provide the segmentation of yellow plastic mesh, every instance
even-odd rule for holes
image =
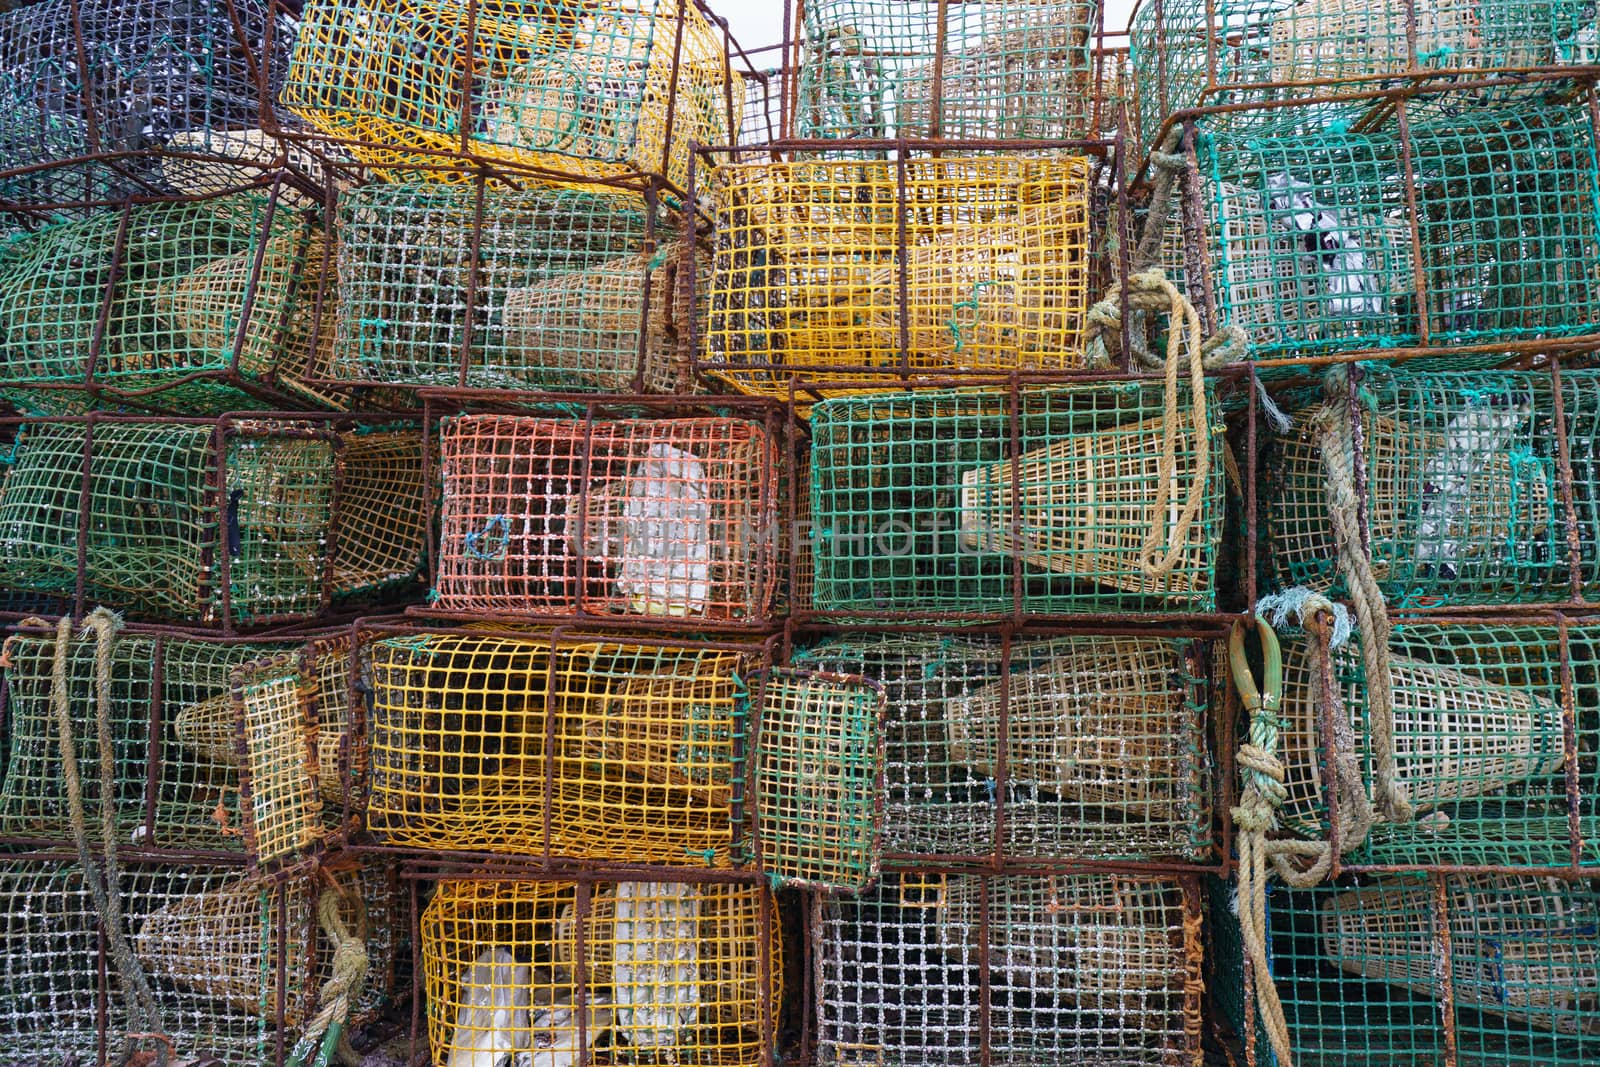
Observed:
[[[1081,369],[1084,365],[1081,338],[1088,300],[1090,159],[1078,156],[1030,157],[995,155],[890,161],[735,162],[716,167],[709,181],[716,234],[704,358],[707,371],[744,392],[785,396],[791,380],[888,382],[897,374]]]
[[[428,490],[423,481],[424,442],[420,428],[351,431],[341,435],[341,475],[334,505],[337,528],[333,566],[334,588],[342,597],[420,579],[427,537],[425,500]]]
[[[782,947],[775,901],[766,889],[742,885],[609,882],[600,883],[447,881],[440,884],[421,920],[421,960],[428,1005],[428,1036],[436,1065],[490,1064],[511,1056],[552,1067],[578,1063],[585,1048],[596,1063],[756,1065],[775,1028],[781,995]],[[763,912],[769,939],[762,942]]]

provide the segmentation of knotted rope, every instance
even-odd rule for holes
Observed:
[[[287,1061],[288,1067],[302,1067],[315,1048],[317,1056],[309,1062],[315,1067],[325,1067],[335,1055],[345,1067],[357,1067],[362,1058],[349,1043],[345,1028],[366,979],[369,965],[366,943],[368,933],[366,913],[358,893],[349,894],[356,908],[357,928],[353,934],[345,923],[339,907],[347,895],[336,885],[330,885],[319,897],[317,911],[320,927],[335,945],[330,976],[322,985],[319,996],[320,1010],[306,1025]]]

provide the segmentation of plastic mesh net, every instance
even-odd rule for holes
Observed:
[[[721,418],[566,420],[472,414],[446,420],[440,434],[444,491],[435,606],[441,609],[555,615],[621,613],[718,621],[757,621],[770,614],[775,580],[773,529],[777,516],[777,447],[766,429],[757,423]]]
[[[828,897],[821,902],[816,931],[819,1062],[842,1067],[935,1067],[985,1058],[996,1064],[1060,1063],[1072,1059],[1111,1066],[1200,1064],[1201,958],[1200,915],[1177,880],[1096,874],[1047,877],[901,874],[859,899]]]
[[[1356,888],[1325,886],[1309,892],[1274,894],[1271,916],[1271,961],[1299,1064],[1418,1065],[1444,1061],[1450,1042],[1460,1064],[1576,1064],[1593,1062],[1600,1039],[1600,949],[1593,934],[1600,919],[1600,896],[1592,882],[1573,883],[1504,874],[1475,874],[1432,880],[1419,876],[1392,877]]]
[[[786,396],[791,377],[816,381],[892,381],[897,374],[1080,369],[1085,365],[1080,343],[1088,301],[1090,159],[1074,156],[1038,158],[997,155],[877,161],[733,162],[716,167],[709,180],[715,241],[701,369],[745,392]]]
[[[543,189],[508,191],[476,187],[426,184],[371,185],[343,196],[339,210],[340,316],[329,369],[332,377],[351,382],[615,392],[677,392],[684,379],[676,350],[679,331],[687,332],[677,274],[683,249],[665,225],[650,236],[647,205],[636,197]]]
[[[300,424],[229,424],[221,449],[225,497],[217,500],[218,450],[211,426],[104,420],[97,423],[31,423],[19,438],[0,492],[0,584],[55,594],[73,590],[83,535],[85,597],[124,606],[131,613],[198,624],[266,622],[315,616],[326,604],[323,577],[334,476],[332,436]],[[219,555],[228,553],[230,618],[224,619]],[[87,522],[79,512],[87,469]]]
[[[1471,110],[1559,94],[1562,86],[1506,76],[1499,85],[1452,91],[1450,81],[1523,68],[1546,71],[1596,63],[1594,11],[1574,0],[1373,0],[1172,0],[1138,5],[1130,35],[1133,64],[1141,89],[1140,129],[1148,142],[1172,111],[1200,106],[1295,102],[1300,107],[1248,109],[1209,116],[1206,124],[1233,135],[1289,127],[1316,128],[1359,119],[1374,106],[1356,95],[1393,86],[1398,76],[1430,74],[1429,86],[1447,91],[1436,100],[1407,105],[1413,108]],[[1333,97],[1332,102],[1304,106],[1307,96]]]
[[[176,400],[186,415],[241,407],[239,391],[220,386],[223,379],[235,379],[285,402],[335,404],[331,397],[306,384],[315,327],[314,286],[301,283],[321,269],[323,237],[316,227],[280,201],[269,214],[269,198],[253,193],[237,193],[199,201],[156,201],[48,226],[0,249],[0,314],[9,324],[0,346],[0,385],[19,387],[96,382],[113,389],[149,394],[169,388],[182,390]],[[202,387],[207,381],[220,383],[214,391]]]
[[[704,1064],[716,1067],[757,1067],[774,1031],[782,984],[782,947],[775,901],[766,890],[735,884],[686,884],[642,881],[593,883],[442,881],[421,919],[421,968],[427,994],[427,1027],[436,1063],[490,1063],[511,1056],[549,1065],[581,1063],[584,1049],[595,1060],[639,1064]]]
[[[424,438],[419,428],[381,426],[341,433],[339,482],[333,509],[337,524],[333,550],[332,579],[335,596],[343,598],[397,588],[415,590],[420,580],[427,537],[427,497],[431,490],[423,480]]]
[[[0,157],[7,167],[78,160],[94,153],[146,153],[168,148],[190,154],[243,159],[232,133],[259,125],[257,77],[269,6],[260,0],[198,0],[178,5],[159,0],[47,0],[21,6],[0,17]],[[171,179],[204,162],[145,154],[98,162],[81,162],[0,179],[0,199],[21,203],[49,204],[147,194],[169,188]]]
[[[1096,119],[1091,84],[1090,40],[1099,25],[1098,5],[1057,0],[1002,0],[998,2],[949,4],[940,22],[941,4],[906,4],[893,0],[820,0],[803,6],[803,36],[796,119],[798,136],[840,139],[930,138],[1070,139],[1093,135]]]
[[[1230,148],[1203,143],[1201,168],[1210,172],[1213,272],[1222,319],[1249,332],[1257,357],[1286,357],[1416,345],[1459,345],[1585,334],[1600,328],[1600,286],[1596,286],[1597,195],[1594,135],[1587,115],[1579,109],[1527,109],[1512,114],[1471,112],[1432,124],[1414,123],[1404,146],[1395,131],[1367,134],[1340,132],[1255,139]]]
[[[690,2],[628,0],[603,6],[542,0],[495,0],[474,5],[462,0],[313,0],[306,4],[281,97],[288,109],[325,134],[355,140],[349,150],[388,180],[404,180],[406,170],[435,161],[428,153],[460,151],[583,177],[604,178],[634,174],[659,175],[685,186],[691,143],[726,145],[737,130],[744,91],[710,22]]]
[[[966,613],[1050,615],[1089,611],[1207,611],[1214,603],[1212,573],[1224,505],[1221,411],[1204,442],[1192,430],[1187,395],[1179,400],[1170,508],[1157,511],[1164,416],[1159,383],[1126,383],[1033,390],[1015,397],[982,391],[928,392],[830,399],[813,409],[812,492],[816,609],[864,618],[957,616]],[[1141,546],[1153,530],[1162,543],[1181,537],[1176,565],[1162,578],[1148,577],[1137,560]],[[1209,472],[1195,522],[1180,531],[1177,513],[1197,477],[1200,449],[1210,450]]]
[[[1202,859],[1211,853],[1210,767],[1205,744],[1206,686],[1202,643],[1152,637],[1068,637],[1018,642],[1007,652],[998,642],[976,638],[879,635],[836,637],[796,654],[794,664],[826,671],[860,673],[881,683],[887,695],[884,850],[893,856],[1107,860]],[[996,778],[1003,748],[1006,782],[1002,792]],[[999,726],[1002,693],[1007,701],[1004,737]]]

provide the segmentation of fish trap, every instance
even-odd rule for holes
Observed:
[[[409,555],[412,575],[420,564],[423,511],[420,436],[413,427],[403,476],[395,474],[396,456],[373,449],[373,440],[326,420],[232,417],[156,422],[94,416],[23,423],[0,489],[0,585],[75,598],[80,610],[98,600],[116,604],[138,617],[230,630],[314,618],[328,611],[333,595],[389,585],[400,554]],[[368,532],[347,523],[376,513],[385,528]],[[403,552],[395,547],[399,538],[416,538]],[[347,451],[341,445],[352,433],[359,443]]]
[[[677,278],[684,246],[653,208],[653,202],[627,196],[541,188],[514,191],[492,187],[422,183],[368,186],[342,195],[339,208],[339,319],[328,368],[331,378],[347,383],[632,393],[692,391],[678,350],[680,334],[687,335],[688,295]]]
[[[480,5],[467,0],[312,0],[304,8],[280,96],[283,105],[314,129],[335,139],[386,181],[404,180],[447,154],[463,154],[564,175],[569,180],[657,177],[684,187],[692,144],[728,145],[740,126],[737,110],[744,100],[743,79],[732,71],[725,40],[697,4],[675,0],[597,5],[515,0]]]
[[[1269,955],[1298,1064],[1420,1065],[1432,1063],[1558,1065],[1593,1062],[1600,1043],[1600,949],[1594,934],[1600,919],[1600,897],[1593,883],[1488,873],[1444,877],[1399,876],[1348,889],[1329,885],[1305,892],[1272,895]]]
[[[94,639],[80,635],[62,647],[54,633],[21,630],[6,641],[5,709],[10,737],[0,803],[0,840],[58,846],[72,841],[68,786],[59,743],[53,676],[58,656],[65,669],[64,701],[72,720],[86,821],[94,827],[109,803],[123,849],[164,854],[245,855],[250,867],[278,866],[317,848],[335,827],[319,798],[319,779],[330,775],[338,788],[336,753],[347,724],[345,686],[348,653],[343,638],[208,640],[134,628],[117,635],[107,651],[115,779],[108,786],[99,770],[97,670],[102,653]]]
[[[1600,286],[1596,285],[1597,214],[1594,128],[1585,109],[1529,108],[1511,114],[1480,111],[1376,133],[1333,132],[1258,138],[1224,148],[1209,139],[1202,146],[1201,169],[1210,173],[1212,271],[1221,319],[1248,332],[1256,358],[1299,358],[1370,349],[1477,346],[1591,334],[1600,329]]]
[[[747,393],[788,396],[790,381],[894,383],[907,377],[1084,369],[1082,338],[1090,292],[1089,201],[1093,166],[1086,156],[1029,157],[992,154],[935,158],[723,163],[708,176],[714,237],[703,344],[691,345],[696,369]]]
[[[1359,416],[1363,440],[1359,471],[1350,470],[1355,485],[1366,484],[1366,532],[1375,577],[1387,600],[1399,607],[1565,601],[1574,593],[1551,378],[1543,372],[1376,373],[1362,380],[1360,414],[1353,417],[1347,397],[1334,401],[1330,413],[1342,425]],[[1320,409],[1308,409],[1295,415],[1297,432],[1281,437],[1269,474],[1268,530],[1273,568],[1282,584],[1344,591],[1328,512],[1330,495],[1322,441],[1309,424]],[[1579,535],[1587,550],[1580,561],[1579,588],[1596,582],[1597,503],[1587,446],[1573,467]],[[1600,417],[1600,379],[1588,371],[1563,373],[1565,427],[1574,438],[1593,432]]]
[[[1418,815],[1412,822],[1381,822],[1346,860],[1345,866],[1488,865],[1559,868],[1600,866],[1595,846],[1600,780],[1593,753],[1600,738],[1600,724],[1589,711],[1598,655],[1588,626],[1572,628],[1565,637],[1556,625],[1407,624],[1397,627],[1389,643],[1394,706],[1394,748],[1398,783]],[[1329,817],[1323,766],[1331,765],[1342,743],[1326,735],[1320,723],[1318,669],[1301,644],[1284,654],[1284,698],[1279,746],[1288,794],[1280,813],[1280,824],[1312,838],[1327,837]],[[1376,771],[1363,670],[1353,644],[1334,652],[1333,670],[1353,734],[1350,749],[1363,781],[1370,784]],[[1574,702],[1581,709],[1570,723],[1564,709]],[[1563,662],[1574,680],[1563,688]]]
[[[705,1064],[720,1067],[756,1067],[773,1044],[782,987],[782,944],[776,901],[766,889],[732,883],[442,881],[421,917],[421,970],[427,996],[427,1027],[434,1063],[444,1067],[490,1064],[512,1057],[554,1067],[591,1061],[642,1064]]]
[[[1204,3],[1197,0],[1140,3],[1129,28],[1132,63],[1140,88],[1137,123],[1145,143],[1154,145],[1168,116],[1183,109],[1229,107],[1206,116],[1206,125],[1235,138],[1270,131],[1299,131],[1360,123],[1379,110],[1381,92],[1405,86],[1427,93],[1406,105],[1422,114],[1450,114],[1518,106],[1571,94],[1571,79],[1590,73],[1597,60],[1594,11],[1572,0],[1310,0]]]
[[[1211,770],[1206,745],[1208,643],[1155,637],[1064,637],[1001,644],[976,638],[883,635],[835,637],[794,655],[794,664],[829,671],[860,673],[881,683],[887,696],[884,849],[897,862],[936,857],[975,862],[1033,859],[1148,860],[1162,858],[1204,860],[1212,854]]]
[[[803,6],[798,93],[794,117],[799,137],[832,139],[938,138],[1058,140],[1094,136],[1100,119],[1092,89],[1091,39],[1100,26],[1098,5],[1050,0],[1004,0],[975,4],[906,4],[885,0],[822,0]]]
[[[275,195],[235,192],[202,199],[141,202],[53,224],[11,242],[0,253],[0,313],[9,325],[0,345],[0,392],[93,388],[107,399],[194,415],[263,406],[340,406],[338,399],[308,383],[317,324],[316,287],[301,280],[320,273],[326,246],[320,228]]]
[[[0,198],[15,204],[53,205],[170,191],[175,178],[215,160],[248,160],[234,134],[260,125],[258,75],[269,17],[265,0],[202,0],[177,6],[160,0],[49,0],[19,7],[0,17],[0,156],[8,173],[0,178]]]
[[[503,415],[469,415],[445,419],[440,429],[440,447],[444,492],[434,608],[442,611],[512,613],[553,616],[622,614],[717,623],[759,623],[772,614],[776,571],[778,445],[767,425],[736,418],[552,419]]]
[[[1166,428],[1160,383],[1129,382],[1014,392],[924,391],[827,399],[812,410],[812,486],[816,611],[853,618],[954,620],[1013,615],[1050,616],[1089,612],[1182,612],[1211,610],[1215,602],[1213,572],[1224,507],[1222,422],[1213,398],[1203,440],[1195,431],[1188,396],[1178,398],[1171,475],[1164,483],[1159,471]],[[1159,542],[1173,564],[1157,578],[1140,563],[1141,548]],[[1185,522],[1185,501],[1198,502]]]
[[[1201,1064],[1202,956],[1198,886],[1175,878],[1113,875],[1015,876],[900,874],[862,898],[822,897],[813,909],[818,1063],[843,1067],[916,1067],[978,1062],[1030,1067],[1073,1061],[1101,1065],[1196,1065]]]

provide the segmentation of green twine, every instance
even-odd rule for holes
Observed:
[[[971,296],[965,300],[955,302],[951,305],[952,313],[946,324],[952,338],[955,352],[961,352],[965,344],[961,326],[955,314],[962,310],[978,311],[980,307],[979,298],[983,290],[996,284],[992,279],[974,283]]]

